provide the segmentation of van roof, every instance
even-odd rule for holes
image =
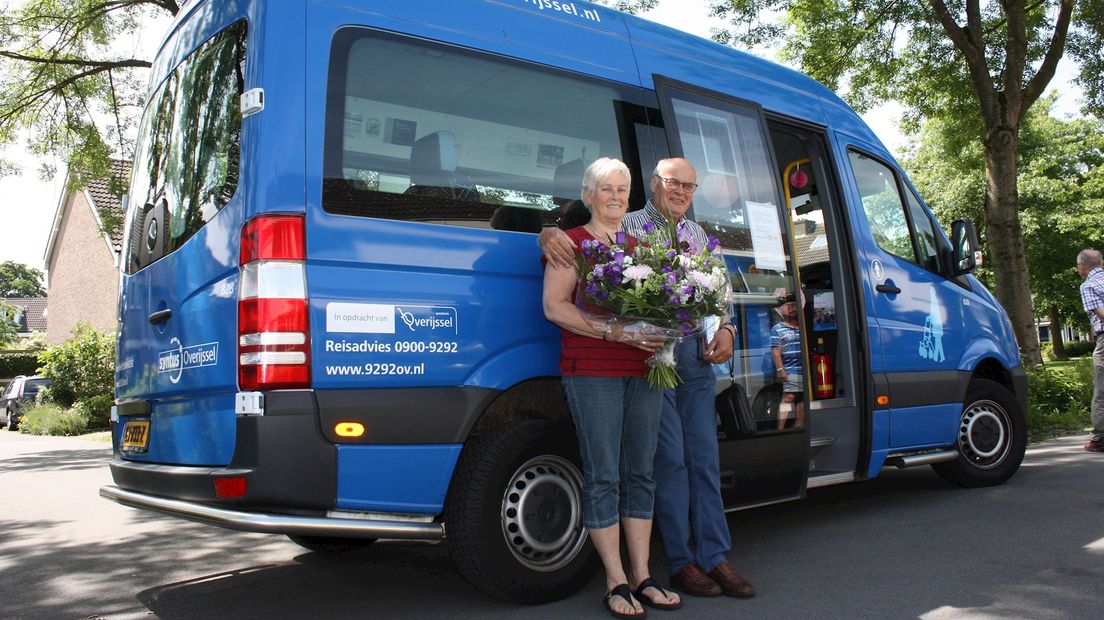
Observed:
[[[381,28],[509,56],[654,89],[653,74],[722,93],[735,93],[756,102],[769,112],[844,131],[886,151],[885,147],[855,112],[832,91],[806,74],[751,54],[629,14],[580,0],[375,0],[301,0],[307,5],[318,5],[325,10],[348,9],[371,17],[364,21]],[[195,40],[175,41],[173,52],[165,57],[168,43],[175,35],[197,30],[188,17],[210,5],[209,9],[226,14],[227,8],[209,0],[195,0],[184,7],[171,26],[150,79],[152,89],[182,57],[213,32],[205,32]],[[281,0],[281,14],[294,13],[289,0]],[[252,4],[261,4],[267,0],[253,0]]]

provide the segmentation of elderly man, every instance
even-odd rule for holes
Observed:
[[[1104,269],[1102,269],[1102,256],[1100,250],[1086,249],[1078,253],[1077,262],[1078,273],[1084,280],[1080,287],[1080,294],[1084,309],[1089,316],[1096,343],[1093,356],[1094,368],[1094,394],[1091,404],[1091,418],[1093,429],[1090,440],[1084,447],[1085,451],[1104,452]]]
[[[655,522],[661,534],[672,586],[690,595],[715,596],[722,594],[744,598],[754,596],[757,591],[726,561],[731,541],[720,492],[719,463],[715,411],[715,379],[711,364],[725,362],[732,356],[736,328],[728,322],[720,328],[708,343],[693,337],[681,343],[677,351],[677,370],[684,382],[679,387],[665,391],[654,470],[655,484]],[[689,248],[702,249],[709,240],[701,226],[685,217],[697,187],[697,174],[690,162],[680,157],[659,161],[650,179],[652,198],[643,209],[627,214],[622,221],[623,228],[630,236],[643,237],[645,223],[652,222],[661,228],[674,220],[680,243]],[[546,258],[554,265],[569,268],[574,264],[574,248],[560,230],[545,229],[539,241]]]

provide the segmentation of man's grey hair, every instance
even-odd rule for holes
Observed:
[[[1102,255],[1100,251],[1093,249],[1084,249],[1077,255],[1077,264],[1090,269],[1094,269],[1102,266]]]

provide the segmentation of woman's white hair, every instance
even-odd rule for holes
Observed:
[[[622,175],[627,183],[631,185],[631,174],[628,166],[618,159],[604,157],[596,160],[587,167],[584,173],[582,189],[582,196],[585,203],[586,193],[595,191],[600,181],[616,173]]]

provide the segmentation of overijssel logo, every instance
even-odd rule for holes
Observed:
[[[183,347],[178,339],[174,337],[169,341],[178,348],[160,352],[157,361],[157,373],[170,373],[169,380],[175,384],[179,381],[184,370],[201,367],[218,365],[218,342],[213,342]]]
[[[449,307],[405,306],[396,306],[396,311],[403,324],[412,332],[423,330],[435,331],[440,330],[448,331],[454,334],[458,334],[458,325],[456,309]]]

